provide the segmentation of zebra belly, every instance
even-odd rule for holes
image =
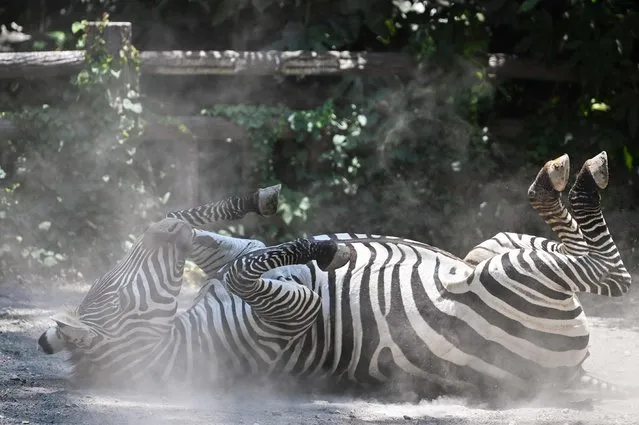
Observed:
[[[466,263],[449,255],[425,248],[419,243],[379,243],[368,241],[351,243],[357,254],[350,264],[331,275],[317,271],[321,295],[326,302],[321,321],[298,344],[314,351],[312,357],[320,358],[321,373],[356,382],[386,382],[406,377],[422,379],[449,388],[510,386],[527,391],[537,384],[542,386],[549,380],[573,379],[587,353],[587,342],[570,351],[560,346],[563,336],[530,330],[523,324],[513,326],[513,320],[502,316],[470,290],[464,279],[472,270]],[[535,338],[550,338],[556,344],[552,347],[538,346]],[[323,351],[307,340],[318,340],[320,335],[328,341]],[[565,347],[571,346],[570,337],[566,337]]]

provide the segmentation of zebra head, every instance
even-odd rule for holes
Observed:
[[[112,383],[133,375],[132,371],[139,370],[165,336],[172,331],[177,309],[177,297],[181,289],[185,260],[194,254],[194,248],[201,247],[207,254],[201,259],[214,261],[206,264],[213,267],[229,258],[264,246],[259,242],[232,245],[224,237],[195,228],[215,221],[237,219],[252,211],[264,216],[276,213],[280,185],[272,187],[258,190],[244,197],[231,196],[223,200],[196,208],[169,213],[168,217],[152,225],[135,243],[124,259],[93,284],[77,309],[52,317],[56,324],[43,333],[39,340],[39,346],[48,354],[64,351],[70,352],[74,380]],[[218,256],[217,251],[231,252]]]
[[[95,281],[77,309],[53,316],[55,324],[41,335],[38,342],[43,351],[48,354],[64,351],[70,352],[74,375],[81,378],[92,376],[98,371],[127,370],[122,364],[133,364],[165,334],[172,324],[177,308],[177,298],[181,288],[185,259],[192,249],[194,239],[200,234],[187,222],[174,218],[167,218],[151,225],[135,243],[124,259],[100,278]]]

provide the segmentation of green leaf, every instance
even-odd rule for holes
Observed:
[[[86,22],[84,21],[76,21],[72,23],[71,30],[73,34],[75,34],[79,32],[84,30],[86,26]]]
[[[630,172],[633,168],[633,157],[630,153],[627,146],[624,146],[623,149],[624,162],[626,166],[626,167]]]
[[[539,0],[525,0],[521,5],[519,8],[518,13],[524,13],[529,11],[533,9],[538,4]]]
[[[47,33],[47,36],[54,40],[57,46],[59,47],[63,45],[66,40],[66,35],[64,32],[60,31],[51,31]]]
[[[134,103],[129,99],[124,99],[123,104],[122,103],[123,108],[131,111],[137,114],[141,114],[142,110],[142,104],[138,102]]]
[[[43,50],[46,48],[46,44],[44,41],[40,40],[37,40],[33,42],[32,47],[33,50]]]

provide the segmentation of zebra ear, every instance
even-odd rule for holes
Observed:
[[[51,317],[57,324],[60,331],[69,337],[76,339],[82,339],[82,338],[90,335],[90,328],[83,323],[76,317],[67,313],[59,313]]]

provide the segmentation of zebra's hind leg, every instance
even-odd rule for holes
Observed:
[[[596,402],[604,400],[625,400],[630,398],[638,392],[630,388],[619,386],[593,376],[581,369],[575,379],[568,385],[562,388],[558,388],[550,392],[539,397],[537,401],[545,406],[568,407],[583,410],[592,410]]]
[[[601,399],[626,399],[632,397],[632,394],[637,392],[628,388],[614,384],[593,376],[582,369],[581,374],[567,390],[571,393],[580,394],[594,398]]]
[[[605,151],[586,161],[580,171],[569,193],[569,201],[575,219],[579,225],[590,252],[607,263],[609,272],[597,286],[587,288],[588,292],[601,295],[614,296],[619,296],[627,292],[631,283],[631,276],[628,272],[609,230],[602,213],[600,191],[607,187],[609,175],[607,153]]]
[[[538,174],[528,190],[528,196],[531,206],[558,237],[561,243],[555,246],[546,246],[552,251],[570,255],[583,255],[588,253],[588,246],[577,222],[570,213],[561,200],[561,193],[566,188],[569,177],[570,166],[568,154],[547,162]],[[543,244],[539,247],[543,249]]]
[[[506,232],[501,232],[473,248],[465,257],[463,261],[476,265],[487,259],[514,249],[539,249],[548,251],[579,255],[587,252],[587,247],[580,232],[577,224],[561,200],[561,193],[566,187],[569,178],[570,164],[568,155],[565,154],[557,158],[549,161],[542,167],[528,190],[528,195],[531,205],[558,236],[562,244],[542,238],[528,235]]]

